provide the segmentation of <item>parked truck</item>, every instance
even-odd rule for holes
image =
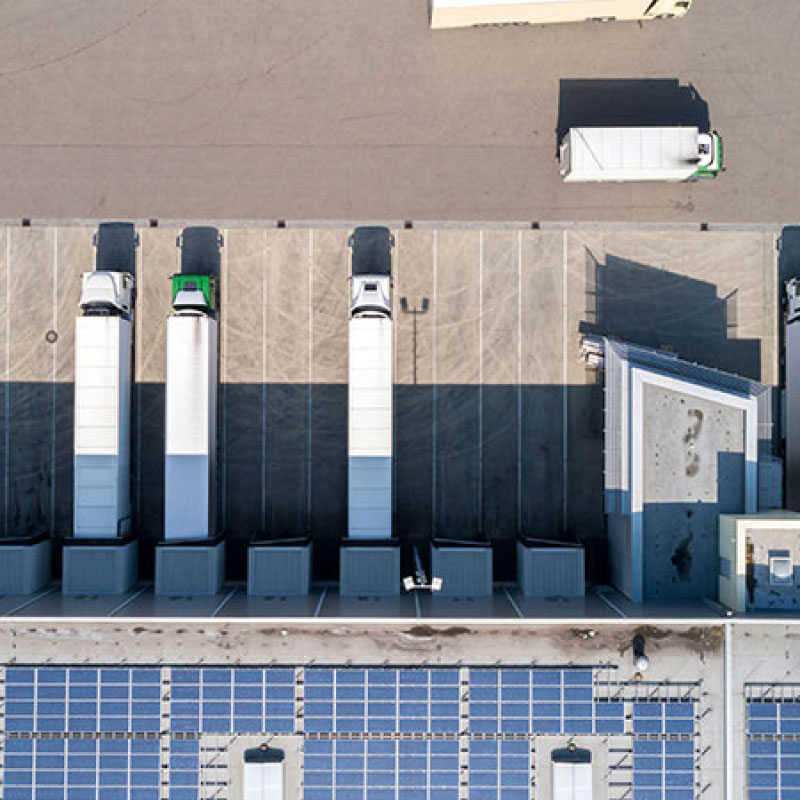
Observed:
[[[722,169],[722,140],[717,132],[703,133],[696,127],[571,127],[560,143],[559,156],[561,174],[565,182],[680,182],[715,177]]]
[[[794,277],[785,283],[785,318],[784,341],[785,386],[783,402],[784,433],[785,493],[785,508],[795,511],[800,511],[800,278]]]
[[[358,227],[349,240],[352,249],[351,270],[351,299],[349,338],[348,534],[351,538],[390,539],[392,534],[392,357],[391,250],[394,240],[388,229],[381,227]]]
[[[178,240],[181,251],[181,272],[172,277],[172,313],[167,320],[166,353],[165,484],[165,540],[185,540],[211,538],[216,534],[216,434],[217,408],[217,295],[216,280],[219,273],[219,250],[223,243],[217,229],[208,227],[185,228]]]
[[[82,274],[80,303],[81,314],[75,323],[74,452],[74,494],[73,533],[74,537],[111,539],[126,535],[130,529],[130,443],[135,255],[138,239],[133,224],[121,222],[101,223],[94,239],[96,254],[96,270]]]
[[[690,8],[692,0],[431,0],[431,27],[436,28],[448,28],[487,25],[517,24],[537,24],[591,21],[632,21],[675,18],[685,15]]]

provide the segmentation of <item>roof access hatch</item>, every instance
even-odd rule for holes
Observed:
[[[571,747],[556,750],[552,751],[552,760],[553,770],[552,774],[553,788],[552,796],[554,800],[592,800],[592,779],[591,754],[589,750]]]

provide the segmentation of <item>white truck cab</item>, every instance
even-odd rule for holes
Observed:
[[[84,315],[117,315],[128,317],[132,313],[134,302],[135,251],[139,243],[139,238],[132,223],[124,222],[102,222],[93,238],[93,243],[96,249],[96,263],[94,271],[83,273],[81,280],[81,293],[79,305]]]
[[[389,230],[384,227],[363,226],[355,229],[349,240],[349,244],[352,249],[351,272],[351,318],[360,317],[392,317],[391,300],[391,250],[394,244],[394,239]]]
[[[88,314],[103,312],[128,315],[132,312],[133,301],[134,280],[132,274],[120,272],[95,271],[82,273],[81,295],[79,304],[81,309]]]

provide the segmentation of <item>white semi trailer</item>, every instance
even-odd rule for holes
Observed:
[[[352,249],[351,276],[351,306],[349,328],[349,385],[348,490],[348,536],[354,539],[390,539],[392,535],[392,360],[391,253],[393,239],[388,229],[380,227],[360,227],[355,230],[350,241]]]
[[[785,335],[785,366],[784,425],[785,447],[784,453],[785,469],[785,507],[793,511],[800,511],[800,278],[792,278],[785,284],[786,300]]]
[[[448,28],[487,25],[518,24],[540,24],[591,21],[632,21],[680,17],[687,14],[693,0],[431,0],[431,27],[436,28]]]
[[[94,240],[97,251],[95,271],[82,274],[81,313],[75,323],[74,452],[74,490],[73,535],[79,538],[110,539],[126,535],[130,530],[130,434],[135,253],[138,240],[132,223],[101,223]]]
[[[215,228],[199,227],[185,229],[177,242],[182,249],[182,272],[172,277],[172,297],[173,313],[167,318],[166,356],[165,483],[165,540],[199,540],[213,537],[216,532],[216,459],[217,371],[216,275],[222,240]]]
[[[565,182],[676,182],[715,177],[722,169],[722,139],[717,133],[701,133],[697,127],[577,127],[569,129],[560,144],[559,154],[560,170]]]

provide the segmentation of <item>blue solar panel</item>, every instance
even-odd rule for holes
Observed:
[[[136,670],[136,682],[131,684],[132,676],[130,669],[55,668],[43,667],[35,669],[16,670],[12,667],[7,670],[9,704],[6,710],[7,730],[13,732],[110,732],[158,732],[160,728],[160,674],[158,670]]]
[[[279,668],[203,669],[176,669],[172,670],[172,686],[170,710],[171,727],[175,732],[203,733],[292,733],[294,729],[294,672],[290,669]]]
[[[634,733],[638,735],[645,734],[663,734],[663,716],[664,714],[663,703],[657,703],[639,702],[633,704],[633,727]]]
[[[200,670],[195,668],[173,668],[171,672],[170,717],[170,728],[173,732],[190,733],[200,733]]]
[[[665,733],[669,735],[686,734],[690,734],[694,733],[695,718],[695,704],[687,702],[671,702],[664,705],[664,719]]]
[[[169,800],[198,800],[200,775],[199,770],[199,741],[191,739],[187,740],[171,739],[170,744],[169,771]]]
[[[595,724],[594,732],[598,734],[623,734],[625,727],[625,710],[623,702],[615,701],[599,702],[594,704]]]
[[[46,800],[52,797],[69,800],[109,800],[118,796],[128,800],[159,800],[159,744],[157,740],[29,739],[25,740],[9,740],[6,744],[6,762],[4,776],[6,800]]]
[[[500,729],[500,717],[501,711],[499,706],[501,669],[469,669],[469,730],[473,733],[498,733]]]
[[[748,723],[748,732],[756,734],[778,735],[778,704],[774,702],[758,703],[749,702],[747,705]]]
[[[303,726],[306,733],[332,734],[334,741],[305,741],[304,799],[315,800],[456,800],[460,792],[458,741],[422,739],[433,734],[458,734],[462,727],[460,670],[452,668],[307,668],[304,672]],[[121,738],[32,740],[20,746],[6,748],[4,800],[50,800],[48,792],[58,793],[58,800],[156,800],[159,790],[162,670],[148,667],[7,668],[6,672],[6,730],[13,733],[114,733]],[[594,699],[594,671],[581,668],[477,668],[469,670],[468,696],[469,733],[508,734],[623,734],[629,724],[635,736],[688,737],[694,733],[696,706],[690,702],[634,702],[631,722],[626,722],[623,702]],[[172,668],[162,732],[268,735],[295,732],[295,669],[282,667],[198,668]],[[531,790],[529,741],[504,739],[470,741],[468,781],[470,800],[528,800]],[[694,790],[694,758],[691,741],[636,741],[633,800],[689,800]],[[200,773],[198,740],[170,740],[169,797],[173,800],[196,800]],[[800,789],[800,753],[750,753],[749,771],[765,792],[773,787],[763,775],[778,766],[788,775],[782,790]],[[800,732],[800,704],[772,704],[750,714],[749,720],[778,734]],[[402,733],[420,736],[413,739],[382,739],[369,737]],[[356,740],[334,739],[340,733],[364,737]],[[155,735],[149,739],[130,739],[135,732]]]
[[[748,744],[748,783],[750,800],[765,800],[770,797],[779,800],[796,800],[800,795],[800,741],[791,741],[776,738],[767,740],[749,739]],[[778,714],[783,715],[783,703]]]
[[[633,740],[633,800],[694,800],[695,795],[694,756],[692,740]]]
[[[468,761],[469,771],[469,792],[470,800],[528,800],[530,789],[529,743],[524,740],[519,741],[511,740],[474,740],[469,743]]]
[[[5,743],[4,774],[3,787],[5,800],[31,800],[32,796],[34,756],[34,741],[30,739],[8,739]]]
[[[306,672],[305,703],[304,707],[305,731],[311,733],[456,733],[459,727],[458,670],[381,669],[342,669],[334,670],[309,668]]]
[[[598,727],[594,723],[594,698],[592,669],[493,669],[470,669],[469,700],[469,730],[473,733],[528,734],[589,734],[596,732],[616,733],[624,730],[624,718],[621,705],[605,713]]]
[[[331,800],[349,797],[366,798],[370,800],[395,800],[397,793],[404,798],[429,800],[458,800],[458,745],[456,741],[363,740],[357,741],[328,741],[308,740],[305,745],[304,766],[304,800]]]
[[[633,730],[636,735],[690,735],[694,733],[695,723],[695,704],[690,702],[638,702],[633,704]]]
[[[591,699],[587,702],[565,702],[563,706],[563,731],[570,734],[587,733],[591,733],[593,725],[592,720],[593,706]]]
[[[791,735],[800,733],[800,703],[784,701],[780,703],[780,731],[781,735]]]

